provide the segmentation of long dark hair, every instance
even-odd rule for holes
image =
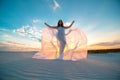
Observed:
[[[59,26],[63,27],[63,21],[61,19],[58,21],[58,25],[56,26],[61,27]],[[60,23],[61,21],[61,25]]]

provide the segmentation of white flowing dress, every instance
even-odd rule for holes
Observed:
[[[56,36],[59,41],[66,41],[65,38],[65,31],[63,27],[58,27],[57,31],[58,29],[58,31]]]
[[[60,26],[59,28],[58,26],[57,32],[58,30],[57,35],[57,37],[56,35],[59,45],[59,51],[60,57],[58,58],[62,58],[64,54],[63,52],[66,44],[65,32],[64,28]]]
[[[45,28],[42,30],[42,34],[41,47],[40,51],[34,55],[33,56],[32,58],[39,59],[58,59],[60,55],[60,51],[59,51],[60,49],[59,44],[60,46],[59,42],[61,41],[66,44],[65,47],[63,54],[62,60],[70,60],[75,61],[86,58],[87,56],[87,40],[86,36],[83,31],[78,28],[69,30],[67,34],[65,34],[64,28],[60,27],[58,29],[48,28],[49,27]]]

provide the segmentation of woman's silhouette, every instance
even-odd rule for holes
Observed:
[[[57,26],[51,26],[46,23],[44,24],[47,26],[49,26],[44,28],[43,27],[41,36],[42,38],[41,43],[41,47],[39,53],[38,51],[35,55],[34,54],[32,58],[39,59],[53,59],[68,60],[76,61],[82,59],[83,59],[87,57],[87,38],[84,32],[79,28],[73,28],[69,30],[67,34],[65,34],[65,29],[69,29],[73,24],[74,22],[73,20],[69,26],[64,26],[64,24],[62,20],[59,20],[57,24]],[[58,42],[59,42],[59,44],[55,44]],[[59,48],[59,52],[58,54],[58,50]],[[64,52],[65,47],[66,49]]]
[[[61,57],[64,51],[64,49],[66,44],[65,33],[65,29],[67,29],[71,27],[73,25],[74,21],[72,21],[72,23],[68,26],[64,26],[64,24],[62,20],[59,20],[57,26],[51,26],[46,23],[44,24],[47,26],[54,29],[57,29],[58,32],[57,32],[56,36],[60,44],[60,49],[59,47],[60,51],[59,55],[60,53],[60,57]]]

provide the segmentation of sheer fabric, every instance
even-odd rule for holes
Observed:
[[[40,51],[34,55],[33,56],[32,58],[39,59],[57,59],[70,60],[75,61],[81,59],[83,59],[87,57],[87,40],[86,36],[83,31],[78,28],[74,29],[70,29],[66,35],[65,33],[66,43],[65,48],[63,53],[62,56],[63,57],[59,57],[61,56],[59,53],[60,48],[59,44],[60,44],[58,39],[57,38],[57,29],[47,28],[49,27],[45,28],[42,30],[42,34],[41,47]]]

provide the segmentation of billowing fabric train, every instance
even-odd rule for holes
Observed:
[[[69,30],[65,35],[66,41],[66,45],[64,50],[64,54],[63,52],[62,57],[60,57],[61,55],[59,53],[59,42],[56,37],[57,31],[56,29],[48,28],[49,27],[45,28],[42,30],[42,34],[41,47],[40,51],[34,55],[33,56],[32,58],[39,59],[56,59],[69,60],[76,61],[81,59],[85,59],[87,56],[87,40],[86,36],[82,30],[78,28],[72,29]]]

